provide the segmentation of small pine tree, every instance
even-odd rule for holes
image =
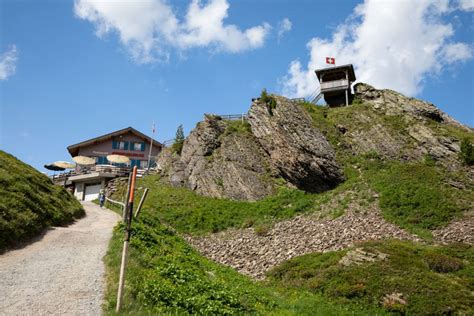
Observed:
[[[474,150],[473,146],[469,140],[468,138],[464,138],[461,142],[459,157],[460,157],[461,161],[468,165],[474,165]]]
[[[181,125],[179,125],[177,129],[175,137],[175,141],[172,147],[173,151],[180,155],[181,153],[185,138],[184,135],[183,126]]]

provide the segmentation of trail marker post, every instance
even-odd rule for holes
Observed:
[[[120,310],[125,280],[125,275],[126,261],[128,253],[128,246],[130,238],[130,234],[131,224],[133,216],[133,205],[135,186],[137,170],[137,166],[134,166],[133,171],[130,178],[129,178],[128,199],[126,202],[124,210],[124,218],[125,230],[123,247],[121,263],[119,281],[118,292],[117,297],[116,312],[118,313]]]

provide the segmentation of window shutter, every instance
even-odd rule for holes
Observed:
[[[112,143],[112,149],[117,149],[117,143],[118,142],[114,141]]]
[[[129,146],[129,142],[124,142],[124,150],[128,150]]]
[[[141,151],[143,151],[144,153],[145,149],[145,142],[144,142],[142,143],[141,144]]]

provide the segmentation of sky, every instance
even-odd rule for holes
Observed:
[[[60,160],[71,160],[66,146],[130,126],[151,136],[152,123],[156,125],[155,139],[162,141],[173,139],[177,128],[181,123],[187,135],[203,117],[204,113],[223,114],[240,114],[248,111],[252,98],[258,96],[262,89],[289,97],[308,97],[318,88],[313,70],[326,67],[324,57],[334,57],[338,65],[353,63],[358,80],[380,88],[388,88],[432,103],[462,123],[474,127],[474,0],[323,0],[319,1],[303,0],[191,0],[187,1],[143,0],[135,1],[61,0],[0,0],[0,148],[43,172],[43,165]]]

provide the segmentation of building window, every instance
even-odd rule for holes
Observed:
[[[113,141],[112,144],[112,149],[128,150],[129,144],[129,142],[119,141]]]
[[[135,142],[134,144],[133,142],[133,150],[136,151],[141,151],[141,147],[142,147],[141,143],[139,143]]]
[[[108,161],[106,157],[97,157],[97,164],[100,165],[108,164]]]
[[[133,169],[134,165],[135,167],[136,165],[139,170],[141,166],[141,162],[140,160],[132,159],[130,161],[130,165]]]

